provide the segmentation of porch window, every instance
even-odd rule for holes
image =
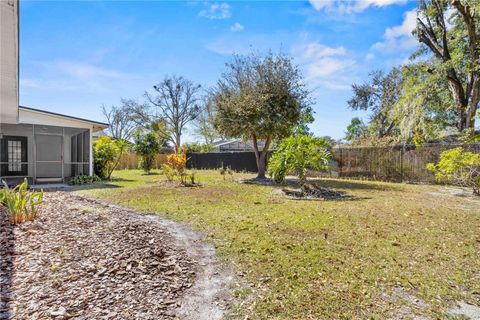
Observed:
[[[0,148],[0,160],[1,164],[0,173],[1,176],[26,176],[28,172],[27,145],[27,137],[15,136],[5,136],[1,139]]]
[[[17,140],[9,140],[8,143],[8,171],[12,173],[15,172],[21,172],[22,170],[21,161],[22,163],[22,142]]]

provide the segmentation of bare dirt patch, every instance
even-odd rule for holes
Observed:
[[[172,319],[180,316],[193,319],[192,314],[197,313],[196,319],[220,319],[227,306],[220,303],[220,298],[229,295],[222,290],[230,279],[227,273],[221,275],[217,267],[214,249],[201,242],[201,236],[186,228],[157,216],[141,215],[127,209],[74,196],[70,193],[58,192],[45,194],[45,202],[41,207],[38,220],[12,227],[6,220],[4,212],[0,212],[0,239],[2,243],[0,254],[0,319],[101,319]],[[207,290],[208,297],[199,297],[199,290]],[[213,283],[206,283],[206,278]]]

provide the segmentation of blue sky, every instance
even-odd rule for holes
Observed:
[[[299,1],[232,2],[180,1],[156,2],[136,1],[77,2],[29,1],[21,1],[20,20],[20,104],[95,120],[102,120],[100,105],[118,104],[121,97],[142,100],[142,94],[169,74],[183,75],[206,88],[213,86],[233,53],[243,54],[252,51],[281,50],[293,56],[302,71],[315,99],[315,122],[310,126],[315,135],[329,135],[335,138],[342,138],[347,125],[354,116],[365,117],[365,114],[348,110],[346,102],[351,95],[350,84],[365,81],[368,73],[375,69],[388,69],[405,61],[416,46],[416,40],[410,35],[415,21],[416,1],[396,0],[359,0],[354,2],[341,0]],[[194,136],[190,133],[186,140],[195,140]]]

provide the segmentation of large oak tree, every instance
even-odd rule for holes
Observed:
[[[311,112],[309,94],[305,87],[301,73],[298,67],[294,65],[291,58],[283,54],[275,54],[271,52],[263,57],[253,54],[246,56],[234,55],[232,62],[226,64],[226,70],[221,76],[214,91],[215,117],[215,127],[222,134],[228,137],[252,140],[258,168],[258,178],[265,178],[266,164],[266,157],[272,140],[286,137],[301,123],[302,119],[308,119]],[[263,149],[259,148],[259,140],[265,141]]]
[[[419,0],[417,24],[414,34],[423,45],[425,50],[434,56],[434,62],[428,72],[433,74],[440,75],[447,80],[455,105],[457,120],[457,130],[462,131],[475,128],[475,118],[480,99],[480,27],[479,23],[480,15],[479,11],[480,7],[478,0]]]
[[[394,107],[399,100],[402,93],[401,91],[402,77],[401,71],[397,68],[394,68],[387,74],[380,70],[374,71],[370,73],[370,80],[364,84],[352,84],[353,95],[348,102],[349,107],[355,110],[365,110],[371,112],[370,117],[369,129],[375,137],[381,138],[392,134],[396,126],[395,120],[393,116]]]

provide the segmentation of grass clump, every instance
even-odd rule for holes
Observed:
[[[35,192],[30,191],[28,185],[28,180],[24,178],[24,182],[12,189],[4,181],[4,187],[0,191],[0,204],[4,206],[8,209],[10,222],[15,224],[34,220],[37,214],[37,206],[43,202],[43,191]]]

